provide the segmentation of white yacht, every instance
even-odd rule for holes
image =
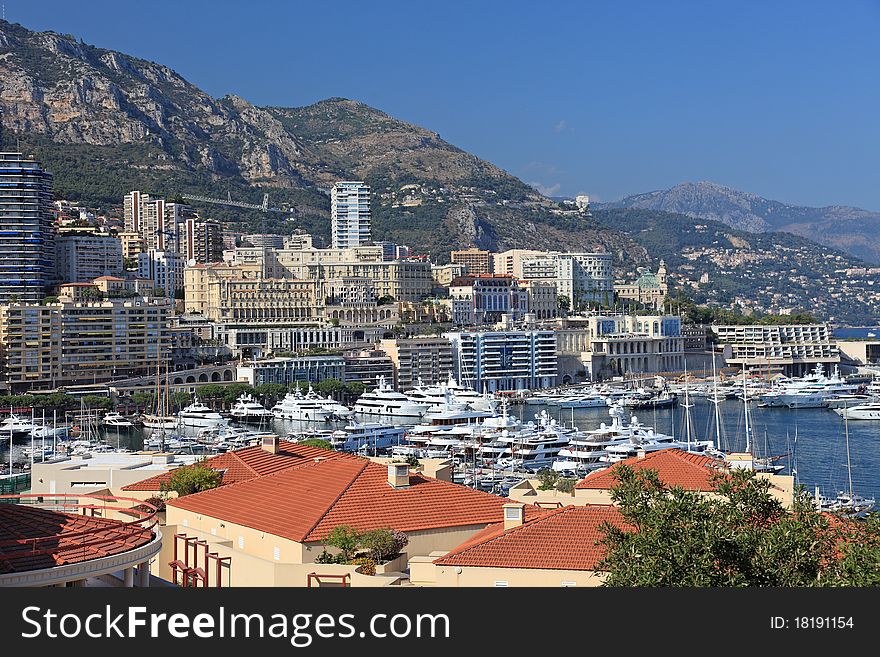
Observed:
[[[400,420],[419,420],[428,410],[433,405],[428,403],[411,401],[405,394],[395,391],[386,381],[384,376],[380,376],[377,381],[378,385],[374,390],[363,393],[358,399],[354,406],[355,413],[362,416],[388,418]]]
[[[103,423],[105,427],[120,429],[130,429],[134,427],[133,423],[121,414],[117,412],[113,411],[105,414],[103,418]]]
[[[316,422],[325,422],[333,419],[333,411],[327,408],[327,400],[316,394],[310,384],[308,393],[304,395],[299,389],[286,395],[284,399],[279,402],[272,408],[272,412],[277,419]]]
[[[568,444],[572,435],[576,433],[576,429],[562,426],[549,416],[545,409],[535,416],[537,422],[526,423],[517,431],[503,430],[499,436],[490,442],[481,444],[478,449],[480,455],[484,460],[493,461],[498,468],[511,469],[537,470],[551,465],[558,455],[560,450]]]
[[[0,436],[8,438],[11,436],[23,434],[29,434],[34,430],[35,426],[32,420],[23,418],[15,414],[11,414],[9,417],[0,422]]]
[[[447,400],[447,393],[451,393],[453,403],[466,403],[475,410],[490,411],[496,402],[495,396],[487,394],[482,394],[470,388],[461,385],[451,375],[444,384],[425,386],[420,379],[417,387],[404,393],[413,402],[432,406],[445,404]]]
[[[166,416],[151,414],[146,414],[142,416],[142,423],[144,428],[153,429],[161,429],[166,430],[175,429],[178,425],[178,418],[174,416]]]
[[[880,402],[870,402],[846,407],[833,409],[835,413],[848,420],[880,420]]]
[[[242,422],[262,422],[274,417],[272,411],[268,410],[264,407],[249,393],[243,393],[236,401],[229,414],[235,419]]]
[[[822,407],[824,402],[832,396],[855,393],[859,387],[855,384],[848,383],[840,376],[836,365],[830,377],[825,375],[821,362],[815,368],[812,373],[799,379],[783,379],[777,382],[774,390],[761,395],[760,399],[763,404],[769,406],[786,406],[790,408],[811,408]]]
[[[352,422],[341,429],[331,433],[329,441],[335,450],[350,452],[355,452],[366,455],[374,455],[380,452],[384,452],[396,445],[401,444],[405,431],[404,427],[380,423],[364,423]]]
[[[227,423],[220,413],[214,411],[206,405],[200,402],[197,396],[195,396],[192,404],[184,408],[178,413],[178,417],[182,426],[198,427],[209,427]]]

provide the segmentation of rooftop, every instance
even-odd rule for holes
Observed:
[[[575,489],[594,489],[609,490],[616,482],[614,474],[620,465],[624,464],[637,470],[650,469],[657,471],[660,481],[670,487],[680,487],[688,490],[703,491],[707,492],[716,490],[717,486],[712,480],[714,474],[722,470],[717,461],[709,457],[690,453],[674,448],[670,448],[648,453],[643,457],[632,457],[619,462],[608,468],[591,473],[575,485]]]
[[[0,503],[0,574],[37,570],[86,561],[123,553],[154,541],[155,535],[151,528],[135,524],[128,524],[115,520],[70,513],[64,513],[21,504]]]
[[[253,479],[285,469],[313,462],[314,457],[355,459],[350,454],[306,446],[287,441],[280,441],[278,453],[272,453],[259,446],[249,447],[224,453],[205,460],[204,465],[223,473],[222,480],[223,486]],[[150,478],[125,486],[122,490],[131,491],[160,491],[163,483],[168,483],[173,473],[173,469]]]
[[[490,526],[454,550],[435,561],[436,565],[505,568],[519,568],[594,571],[604,556],[604,548],[598,544],[603,535],[601,528],[605,522],[620,526],[625,523],[617,507],[602,505],[587,506],[567,506],[530,520],[519,526],[504,530],[503,523]]]
[[[393,488],[388,481],[387,468],[357,457],[328,458],[260,477],[172,500],[168,505],[245,526],[299,542],[321,541],[338,525],[349,525],[359,530],[391,528],[406,532],[449,527],[481,525],[496,522],[502,517],[502,507],[507,499],[458,485],[411,473],[408,488]],[[547,513],[535,507],[527,507],[529,516]]]

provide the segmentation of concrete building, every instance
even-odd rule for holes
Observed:
[[[39,302],[46,295],[46,288],[55,281],[55,230],[53,216],[53,175],[44,170],[38,161],[25,157],[20,153],[0,153],[0,303],[6,303],[13,300],[25,302]]]
[[[340,249],[350,248],[366,244],[371,241],[371,196],[370,187],[361,181],[340,181],[335,184],[331,190],[331,219],[332,247]]]
[[[528,310],[528,293],[520,288],[518,279],[504,274],[485,274],[481,275],[468,275],[453,281],[448,290],[452,304],[452,321],[455,326],[477,326],[498,323],[503,315],[510,314],[514,320],[519,320]]]
[[[154,289],[161,290],[165,296],[170,298],[184,291],[184,271],[186,264],[184,258],[174,251],[157,251],[152,249],[146,252],[138,254],[138,276],[143,279],[150,279],[153,283]]]
[[[822,364],[827,371],[841,360],[838,346],[832,341],[833,332],[828,324],[804,324],[800,325],[712,325],[712,331],[716,335],[718,344],[723,345],[725,358],[728,366],[748,369],[757,373],[781,373],[790,377],[802,376],[814,369],[817,364]]]
[[[454,375],[459,382],[478,391],[507,392],[542,389],[556,385],[557,371],[556,339],[553,331],[489,331],[453,332],[444,334],[450,341],[452,347]]]
[[[612,268],[612,255],[607,253],[552,253],[546,256],[522,259],[522,278],[529,280],[539,280],[555,283],[557,297],[567,297],[573,310],[581,310],[596,302],[611,303],[614,294]]]
[[[146,376],[156,371],[157,363],[164,366],[170,355],[170,339],[168,334],[171,306],[167,300],[148,300],[136,298],[86,302],[66,301],[43,305],[17,303],[0,306],[0,382],[13,393],[34,388],[54,388],[60,385],[104,382],[119,378]]]
[[[255,324],[244,322],[214,324],[214,337],[230,349],[234,356],[248,359],[265,357],[272,354],[293,353],[306,353],[314,349],[342,350],[348,348],[367,348],[383,337],[386,330],[378,326],[367,327],[354,325],[342,326],[327,324],[300,326],[285,324]]]
[[[179,254],[189,263],[213,263],[222,261],[224,249],[221,224],[216,221],[206,220],[195,217],[188,217],[182,222],[177,225],[177,245]]]
[[[410,582],[417,586],[464,587],[593,587],[602,585],[606,575],[600,569],[600,563],[605,554],[600,542],[604,535],[603,527],[606,523],[620,527],[626,526],[623,516],[615,506],[568,506],[535,514],[531,520],[526,520],[526,505],[519,503],[506,503],[504,507],[504,519],[481,532],[453,550],[410,560]]]
[[[147,250],[145,242],[138,232],[132,231],[121,231],[117,236],[121,244],[123,259],[132,259],[136,260],[139,254]]]
[[[491,252],[473,247],[466,249],[451,252],[451,262],[454,264],[460,264],[466,266],[468,275],[485,275],[494,273],[494,264],[493,255]]]
[[[207,541],[214,552],[231,557],[227,586],[317,586],[344,583],[356,586],[384,586],[400,583],[409,559],[454,548],[501,518],[505,499],[410,471],[408,464],[397,463],[384,466],[353,456],[329,452],[303,460],[298,467],[286,467],[273,473],[167,502],[165,534]],[[360,531],[388,527],[405,533],[409,540],[400,558],[378,566],[376,576],[364,576],[355,566],[315,563],[325,551],[334,552],[335,548],[326,548],[326,537],[339,525],[349,525]],[[161,577],[174,581],[176,575],[167,564],[173,561],[172,546],[166,545],[159,560]],[[276,442],[263,448],[271,453],[286,451],[290,443]],[[525,510],[527,520],[541,511],[533,507]]]
[[[426,385],[439,384],[446,381],[453,372],[452,349],[449,340],[443,337],[426,337],[382,339],[377,345],[391,359],[394,375],[393,379],[395,389],[404,391],[413,389],[420,381]]]
[[[308,382],[315,383],[328,379],[345,380],[345,359],[340,355],[322,355],[313,356],[282,357],[256,361],[238,366],[238,375],[239,381],[246,382],[253,386],[257,386],[269,383],[288,385],[295,382]]]
[[[467,269],[465,265],[456,263],[441,265],[431,265],[431,273],[435,288],[447,288],[451,285],[452,281],[463,276],[467,273]]]
[[[241,234],[240,238],[242,242],[245,242],[251,246],[257,248],[266,248],[278,250],[285,248],[285,236],[281,235],[261,233],[263,234]]]
[[[392,381],[394,377],[394,368],[392,360],[384,351],[373,349],[346,350],[343,355],[345,367],[343,379],[345,383],[360,382],[371,388],[377,387],[379,378],[383,377],[385,381]]]
[[[507,274],[519,278],[523,278],[523,261],[526,259],[535,259],[549,256],[548,252],[544,251],[525,249],[511,249],[506,251],[492,254],[494,268],[493,273],[500,274]]]
[[[527,298],[527,312],[532,315],[537,320],[545,320],[555,318],[558,312],[558,299],[555,282],[539,280],[519,280],[519,287],[526,292]]]
[[[117,276],[124,273],[122,244],[119,239],[109,236],[72,234],[63,234],[56,237],[56,277],[62,282],[81,282],[90,281],[103,276]]]

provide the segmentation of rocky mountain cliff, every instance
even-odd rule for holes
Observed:
[[[215,205],[203,207],[203,214],[260,229],[288,232],[297,227],[327,238],[329,234],[329,186],[338,179],[365,179],[374,189],[374,239],[404,242],[442,262],[450,249],[474,245],[495,250],[518,246],[612,251],[623,262],[645,262],[647,253],[626,236],[584,218],[577,221],[558,212],[558,206],[503,170],[442,140],[437,133],[399,120],[351,99],[333,98],[302,108],[258,107],[235,95],[216,100],[166,66],[83,43],[71,35],[30,31],[19,25],[0,21],[0,147],[36,155],[55,175],[57,196],[107,208],[118,207],[125,192],[135,188],[168,197],[187,192],[259,203],[267,192],[274,207],[293,208],[292,220]]]
[[[782,231],[792,233],[841,250],[873,263],[880,263],[880,213],[847,206],[831,206],[820,208],[791,205],[767,199],[718,184],[704,181],[682,183],[669,189],[630,196],[612,203],[596,204],[597,208],[613,209],[618,208],[644,209],[678,213],[697,218],[719,221],[737,229],[751,232]]]

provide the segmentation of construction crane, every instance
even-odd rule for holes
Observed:
[[[261,205],[232,200],[229,192],[226,199],[202,196],[191,194],[181,194],[183,198],[189,200],[215,204],[231,206],[260,211],[265,212],[273,212],[294,214],[295,210],[292,208],[286,210],[282,208],[269,207],[268,200],[268,194],[264,194],[263,201]]]

